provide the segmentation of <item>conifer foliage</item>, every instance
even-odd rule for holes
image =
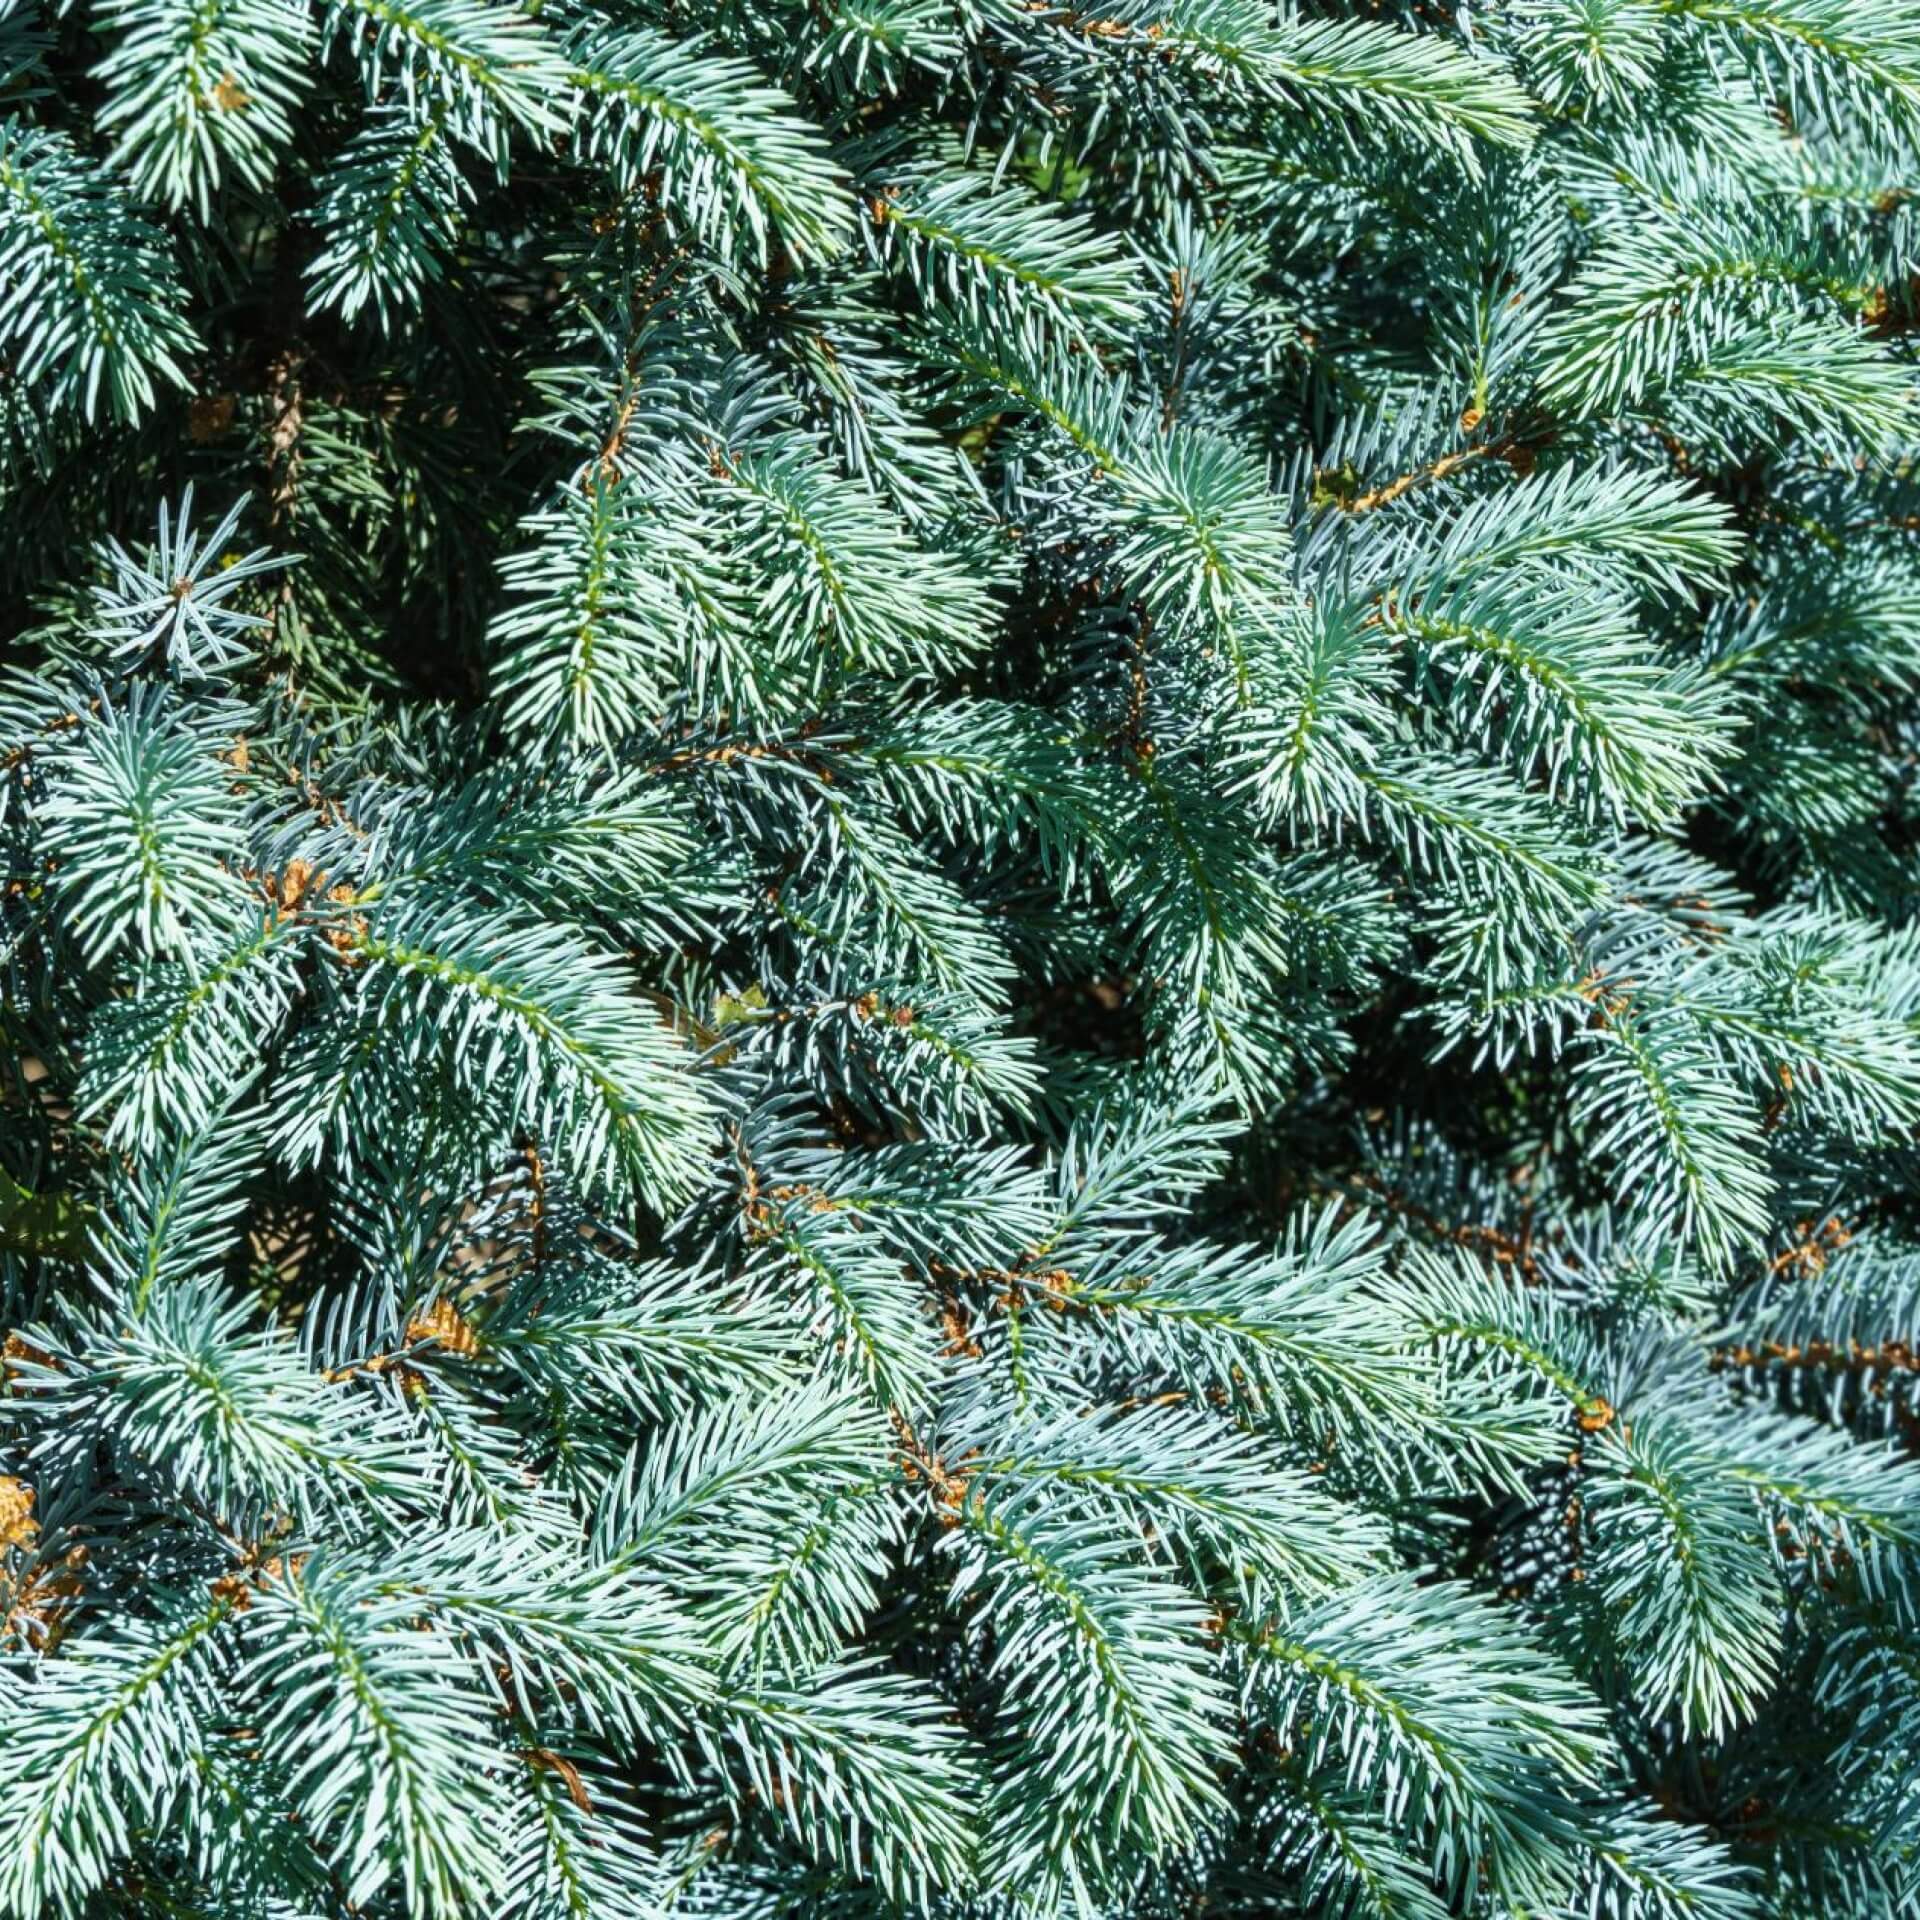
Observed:
[[[1919,17],[1909,0],[1099,0],[9,0],[0,13],[0,1331],[0,1915],[345,1920],[1317,1915],[1340,1920],[1886,1920],[1920,1911],[1920,832]]]

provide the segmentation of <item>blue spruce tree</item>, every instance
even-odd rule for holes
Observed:
[[[7,1920],[1896,1920],[1920,1914],[1920,28],[1912,0],[1100,0],[6,0],[0,39],[0,1914]]]

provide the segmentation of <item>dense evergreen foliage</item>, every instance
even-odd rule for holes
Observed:
[[[529,1920],[881,1915],[1852,1920],[1920,1913],[1920,812],[1919,13],[1910,0],[1315,0],[438,0],[43,0],[0,10],[0,1324],[0,1915]]]

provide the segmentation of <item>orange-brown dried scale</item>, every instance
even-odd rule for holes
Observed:
[[[38,1537],[39,1528],[34,1516],[35,1493],[32,1487],[20,1479],[10,1476],[0,1476],[0,1550],[30,1547]]]
[[[1078,1284],[1068,1271],[1055,1268],[1028,1275],[1030,1285],[1038,1288],[1048,1309],[1055,1312],[1065,1312],[1079,1303],[1074,1299]]]
[[[474,1329],[449,1299],[442,1297],[408,1323],[404,1333],[409,1345],[433,1342],[445,1351],[463,1357],[471,1357],[479,1351],[479,1339]]]
[[[942,1328],[947,1337],[947,1343],[942,1351],[945,1356],[981,1357],[983,1350],[973,1337],[967,1322],[956,1306],[950,1304],[942,1311],[941,1322]]]
[[[961,1524],[961,1512],[972,1475],[965,1464],[972,1454],[950,1468],[941,1455],[931,1452],[920,1443],[910,1423],[894,1408],[891,1417],[899,1442],[899,1460],[904,1479],[927,1484],[941,1510],[941,1526],[951,1529]]]
[[[248,1612],[253,1604],[254,1590],[250,1581],[237,1572],[221,1576],[210,1584],[210,1591],[214,1598],[222,1602],[236,1612]]]
[[[0,1345],[0,1376],[9,1379],[21,1378],[28,1366],[51,1371],[55,1367],[51,1357],[28,1342],[19,1333],[9,1333]]]
[[[354,914],[325,928],[320,936],[342,965],[353,967],[364,965],[366,958],[363,948],[368,932],[368,924],[364,916]]]
[[[1790,1269],[1811,1276],[1823,1271],[1830,1256],[1850,1244],[1853,1236],[1850,1231],[1838,1217],[1831,1216],[1816,1229],[1811,1221],[1800,1221],[1794,1228],[1795,1240],[1770,1263],[1770,1271],[1777,1273]]]
[[[65,1603],[75,1600],[84,1592],[83,1568],[87,1558],[86,1546],[77,1544],[57,1560],[34,1568],[10,1593],[4,1577],[0,1577],[0,1606],[4,1606],[3,1626],[7,1636],[30,1639],[43,1653],[52,1651],[62,1639],[71,1609]]]

